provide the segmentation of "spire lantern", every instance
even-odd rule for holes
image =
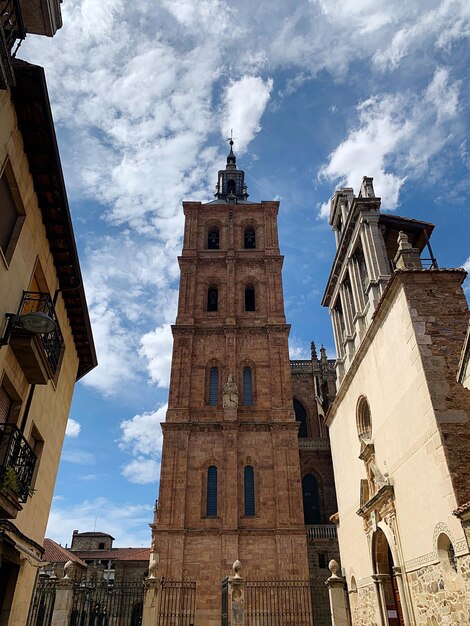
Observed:
[[[231,137],[227,140],[230,145],[230,150],[227,156],[227,161],[225,170],[219,170],[218,175],[218,182],[216,186],[216,193],[214,194],[216,198],[231,204],[236,204],[240,202],[246,201],[249,196],[244,179],[244,170],[237,170],[236,161],[236,156],[233,151],[234,139],[232,130]]]

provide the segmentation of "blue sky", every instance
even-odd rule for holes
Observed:
[[[291,325],[291,355],[306,358],[312,338],[334,356],[330,319],[320,303],[334,253],[334,239],[325,217],[330,197],[337,186],[359,187],[363,175],[372,176],[384,209],[437,224],[432,244],[441,267],[470,267],[470,217],[469,68],[470,4],[464,0],[430,0],[405,3],[397,0],[284,0],[228,3],[221,0],[140,0],[130,4],[121,0],[66,0],[62,5],[64,26],[52,40],[28,35],[19,56],[45,67],[100,365],[76,387],[47,535],[65,544],[74,529],[110,531],[118,545],[149,545],[153,503],[157,496],[161,441],[160,422],[164,419],[171,351],[170,325],[175,317],[183,220],[182,199],[211,200],[218,169],[224,164],[227,151],[224,141],[233,127],[238,165],[245,170],[251,200],[280,199],[280,248],[285,257],[283,278],[287,317]]]

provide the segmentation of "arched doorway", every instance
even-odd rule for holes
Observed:
[[[302,479],[302,489],[304,513],[304,523],[307,525],[321,524],[320,503],[319,490],[317,480],[314,475],[310,473],[305,475]]]
[[[389,626],[404,626],[402,606],[398,585],[397,576],[393,568],[394,564],[389,544],[383,531],[379,527],[373,536],[373,553],[375,574],[379,575],[379,583],[380,591],[378,601],[383,610],[383,613]]]

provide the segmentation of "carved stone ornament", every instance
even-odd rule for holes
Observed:
[[[73,575],[75,567],[74,563],[70,560],[65,563],[64,568],[64,579],[69,579],[73,578]]]
[[[239,395],[238,388],[231,374],[230,374],[227,381],[223,387],[223,408],[238,408],[238,397]]]
[[[234,573],[234,579],[239,579],[241,578],[240,573],[242,569],[242,565],[240,561],[237,559],[233,564],[232,568]]]

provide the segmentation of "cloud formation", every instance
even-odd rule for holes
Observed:
[[[80,433],[81,429],[81,424],[77,421],[71,418],[69,418],[67,423],[65,435],[67,437],[75,438],[76,436],[77,438]]]

